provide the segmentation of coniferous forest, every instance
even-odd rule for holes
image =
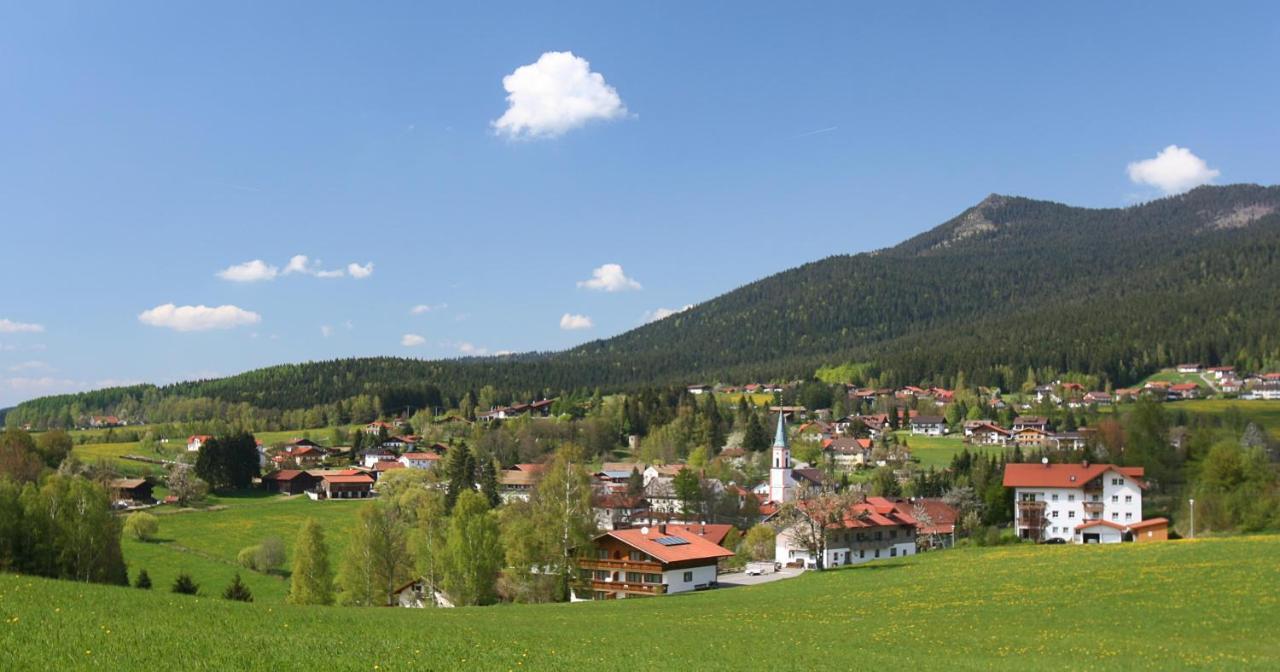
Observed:
[[[1016,197],[992,196],[930,231],[885,250],[826,258],[764,278],[660,321],[562,352],[432,361],[381,357],[279,365],[221,379],[186,382],[160,387],[143,385],[37,399],[10,410],[6,423],[64,427],[82,414],[119,410],[164,421],[234,416],[252,409],[288,410],[363,400],[384,409],[443,406],[489,386],[502,397],[524,400],[574,390],[622,390],[691,383],[808,379],[819,366],[861,361],[867,384],[949,384],[961,373],[969,384],[1017,388],[1031,369],[1091,374],[1116,386],[1129,384],[1162,367],[1185,361],[1235,365],[1247,370],[1280,369],[1280,187],[1233,185],[1198,188],[1188,193],[1122,209],[1087,209]]]

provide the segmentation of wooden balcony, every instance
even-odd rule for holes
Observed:
[[[663,569],[661,564],[654,562],[624,560],[583,558],[578,560],[578,566],[582,569],[616,571],[628,571],[648,573],[661,573]]]
[[[592,590],[596,591],[611,592],[623,592],[641,595],[661,595],[666,593],[666,586],[662,584],[630,583],[625,582],[592,580],[591,584]]]
[[[1096,518],[1100,518],[1104,512],[1105,506],[1104,502],[1099,501],[1097,502],[1087,501],[1082,504],[1083,509],[1087,517]]]

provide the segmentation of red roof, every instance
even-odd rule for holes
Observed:
[[[406,465],[398,461],[391,460],[393,461],[379,461],[374,464],[373,469],[375,471],[382,472],[397,469],[406,468]]]
[[[1196,389],[1200,386],[1194,383],[1182,383],[1172,385],[1168,388],[1172,391],[1188,391]]]
[[[1074,528],[1078,532],[1082,530],[1097,526],[1103,526],[1122,531],[1127,530],[1126,526],[1110,521],[1098,519],[1084,522]]]
[[[1144,469],[1140,467],[1121,467],[1109,464],[1058,464],[1010,463],[1005,466],[1003,485],[1007,487],[1043,487],[1072,488],[1081,487],[1086,483],[1107,472],[1112,471],[1136,480],[1144,476]]]
[[[441,459],[441,456],[433,452],[409,452],[403,454],[402,458],[410,460],[437,460]]]
[[[279,470],[266,475],[262,477],[262,480],[287,481],[291,480],[307,472],[299,470]]]
[[[614,538],[653,557],[664,564],[699,560],[714,561],[723,557],[732,557],[734,553],[698,535],[675,529],[685,526],[667,526],[665,533],[660,531],[659,526],[611,531],[599,536],[597,540],[607,537]],[[674,538],[686,542],[672,545],[665,545],[656,541],[663,538]]]
[[[322,478],[329,483],[346,484],[367,484],[372,485],[374,481],[371,477],[365,474],[344,475],[338,474],[325,474]]]
[[[729,524],[667,524],[668,534],[676,533],[680,536],[695,535],[718,545],[722,543],[733,526]]]
[[[1138,530],[1150,527],[1167,526],[1168,522],[1168,519],[1163,517],[1156,517],[1158,518],[1148,519],[1128,526],[1130,530]]]
[[[213,438],[211,435],[193,435],[188,438],[188,444],[198,440],[202,442],[207,441]]]

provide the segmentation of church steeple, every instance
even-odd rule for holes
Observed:
[[[794,484],[785,419],[785,413],[780,411],[772,451],[772,461],[770,473],[770,497],[772,501],[779,503],[788,501],[793,497],[794,489]]]

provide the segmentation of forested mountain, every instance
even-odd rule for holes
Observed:
[[[1280,187],[1235,185],[1199,188],[1182,195],[1121,209],[1089,209],[994,194],[950,221],[892,248],[864,254],[834,256],[764,278],[658,322],[561,352],[443,361],[372,358],[277,366],[216,380],[52,397],[23,404],[9,414],[10,422],[39,422],[74,410],[89,413],[125,402],[151,406],[166,398],[199,398],[277,409],[309,407],[362,395],[377,396],[383,408],[442,404],[487,384],[518,397],[581,388],[619,389],[694,382],[741,382],[810,376],[818,366],[849,361],[867,362],[878,384],[947,383],[962,371],[969,383],[1017,387],[1031,368],[1097,374],[1118,385],[1132,382],[1157,368],[1184,360],[1234,364],[1251,369],[1280,365]]]

